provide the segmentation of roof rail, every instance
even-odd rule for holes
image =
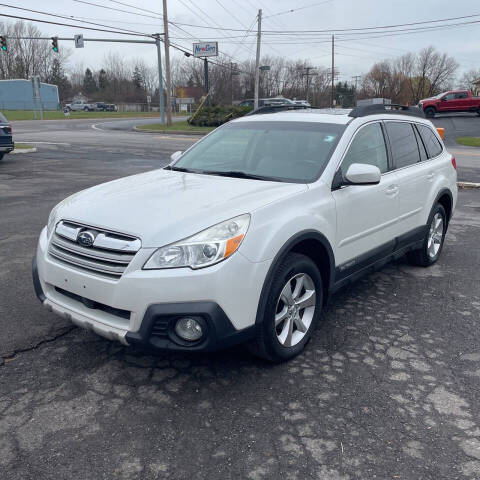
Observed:
[[[259,114],[274,113],[282,111],[295,110],[304,110],[317,109],[317,107],[313,107],[304,105],[298,105],[287,104],[283,105],[267,105],[259,108],[250,112],[245,115],[254,115]]]
[[[349,114],[350,117],[362,117],[370,115],[381,114],[381,113],[398,114],[425,118],[424,112],[419,108],[415,106],[402,105],[396,104],[372,104],[374,105],[359,106],[354,108]]]

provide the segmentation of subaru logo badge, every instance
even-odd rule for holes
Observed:
[[[94,244],[95,236],[92,232],[88,231],[82,231],[78,234],[77,239],[77,243],[82,246],[85,247],[90,247]]]

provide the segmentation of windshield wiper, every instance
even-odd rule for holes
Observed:
[[[269,177],[259,175],[251,174],[241,171],[232,170],[228,171],[219,171],[214,170],[210,171],[202,171],[197,173],[208,175],[214,175],[230,177],[237,178],[251,179],[267,181],[278,181],[274,179]]]
[[[199,172],[187,168],[171,166],[172,165],[168,165],[163,169],[169,170],[182,172],[191,173],[199,173]]]

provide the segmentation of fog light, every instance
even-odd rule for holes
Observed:
[[[203,330],[201,325],[196,319],[189,317],[185,317],[178,320],[175,325],[175,333],[182,339],[188,341],[196,341],[200,339],[203,335]]]

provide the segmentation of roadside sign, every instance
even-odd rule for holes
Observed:
[[[78,35],[74,35],[74,38],[75,48],[84,48],[84,42],[83,35],[81,34],[76,34]]]
[[[149,95],[148,94],[146,98],[147,102],[147,103],[151,103],[151,96]]]
[[[68,108],[66,107],[64,107],[63,110],[64,115],[66,116],[70,116],[70,112]]]
[[[198,43],[193,43],[193,53],[194,57],[203,57],[218,56],[218,42],[202,42]]]

